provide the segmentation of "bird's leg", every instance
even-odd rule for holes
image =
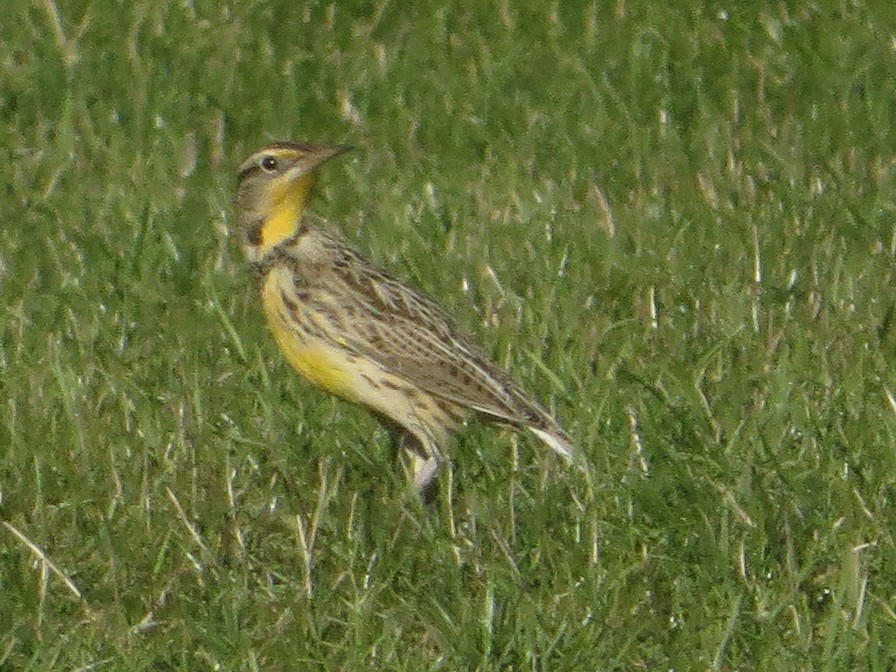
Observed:
[[[398,423],[387,417],[378,414],[378,419],[391,436],[394,445],[400,453],[404,453],[408,462],[407,467],[408,475],[420,497],[426,501],[431,499],[433,482],[441,464],[441,460],[433,442],[425,441]],[[433,449],[429,450],[430,445]]]
[[[423,498],[427,494],[440,467],[440,462],[436,457],[430,456],[426,457],[422,456],[415,450],[409,451],[414,485],[419,495]]]
[[[405,430],[401,430],[393,433],[396,445],[406,456],[409,463],[408,467],[409,475],[419,496],[425,501],[431,501],[433,492],[433,484],[441,463],[440,457],[432,451],[428,450],[427,446],[421,438]]]

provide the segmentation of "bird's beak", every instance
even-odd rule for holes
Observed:
[[[338,145],[336,146],[324,146],[316,147],[312,153],[307,156],[307,160],[309,163],[308,170],[316,168],[327,161],[340,155],[354,148],[348,145]]]
[[[348,151],[352,147],[340,145],[338,146],[316,146],[307,150],[302,157],[298,159],[289,167],[288,172],[292,180],[297,179],[312,172],[325,162]]]

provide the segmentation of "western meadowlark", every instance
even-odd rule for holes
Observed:
[[[528,430],[569,461],[575,451],[567,435],[550,416],[481,350],[472,344],[438,305],[396,278],[379,269],[350,249],[341,239],[314,224],[305,213],[320,165],[349,148],[282,141],[265,147],[251,155],[240,167],[235,202],[240,242],[257,279],[262,305],[275,340],[291,365],[312,384],[373,411],[396,436],[411,458],[411,477],[421,493],[432,480],[445,457],[450,435],[475,413],[488,420]]]

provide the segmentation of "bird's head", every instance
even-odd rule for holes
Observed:
[[[302,215],[316,180],[317,168],[326,161],[347,151],[349,146],[326,146],[294,142],[279,142],[267,146],[255,152],[244,161],[239,169],[235,202],[239,239],[248,259],[253,262],[262,259],[273,247],[295,234],[299,229]]]

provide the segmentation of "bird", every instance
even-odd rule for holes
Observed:
[[[570,438],[551,415],[463,332],[438,304],[407,283],[368,261],[307,209],[322,165],[351,147],[288,141],[269,144],[252,153],[239,167],[234,202],[236,236],[254,276],[268,327],[287,362],[312,385],[371,411],[390,432],[405,455],[409,480],[421,495],[426,492],[449,455],[452,438],[473,416],[531,433],[570,463],[578,452]]]

